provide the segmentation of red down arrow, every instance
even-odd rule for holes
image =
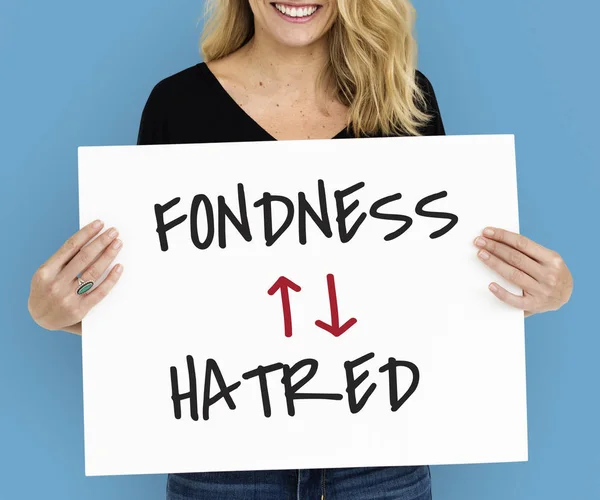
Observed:
[[[315,322],[316,326],[327,331],[336,337],[340,336],[353,326],[358,321],[353,317],[340,326],[338,306],[334,276],[331,274],[327,274],[327,282],[329,295],[331,316],[331,324],[327,324],[322,321],[318,320]]]

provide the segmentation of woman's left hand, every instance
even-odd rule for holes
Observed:
[[[480,248],[478,255],[479,259],[507,280],[522,288],[523,292],[521,296],[511,293],[497,283],[490,283],[489,288],[495,296],[504,302],[525,311],[525,317],[535,314],[559,309],[569,300],[573,289],[572,275],[560,255],[556,252],[544,247],[522,235],[495,227],[486,227],[481,235],[474,239],[474,244]]]

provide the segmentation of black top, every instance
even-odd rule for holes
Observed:
[[[244,111],[228,93],[205,63],[201,62],[164,79],[154,87],[147,101],[142,114],[137,143],[140,145],[157,144],[209,143],[277,140]],[[431,83],[421,72],[417,71],[417,83],[426,95],[428,106],[427,112],[434,116],[424,128],[423,135],[446,135],[437,101]],[[331,139],[349,138],[354,137],[344,129]]]

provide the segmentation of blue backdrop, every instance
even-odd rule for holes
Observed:
[[[202,0],[106,0],[97,3],[78,0],[2,0],[0,7],[0,196],[2,224],[0,327],[0,497],[8,499],[163,499],[166,476],[84,477],[80,336],[40,329],[28,316],[27,300],[32,272],[78,227],[76,146],[134,144],[142,108],[153,85],[164,77],[199,61],[198,46]],[[448,134],[516,133],[521,233],[561,253],[573,271],[575,287],[572,299],[562,310],[526,319],[530,456],[527,463],[433,467],[435,500],[567,500],[600,498],[598,354],[600,339],[595,313],[599,304],[598,284],[600,154],[597,145],[600,88],[598,20],[600,4],[587,0],[545,0],[505,0],[501,2],[434,0],[417,0],[420,67],[435,85]]]

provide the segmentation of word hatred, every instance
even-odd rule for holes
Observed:
[[[344,395],[336,393],[317,393],[297,392],[315,376],[319,363],[314,359],[304,359],[291,366],[281,363],[258,367],[243,374],[242,379],[247,380],[257,377],[259,384],[265,418],[271,416],[270,396],[267,381],[267,374],[281,370],[283,374],[281,381],[286,402],[288,415],[293,417],[295,413],[295,400],[342,400]],[[379,373],[389,372],[389,399],[392,412],[397,411],[415,391],[419,382],[419,370],[414,363],[407,361],[399,361],[394,358],[389,358],[388,362],[379,368]],[[209,408],[223,398],[231,410],[237,408],[231,394],[242,385],[240,381],[227,385],[215,359],[207,359],[206,366],[203,395],[202,416],[204,420],[209,420]],[[346,392],[351,413],[358,413],[365,405],[377,386],[374,382],[366,389],[362,397],[357,401],[356,389],[369,377],[369,370],[364,370],[357,378],[353,370],[375,356],[373,352],[344,363],[346,375]],[[189,398],[191,418],[196,421],[199,419],[196,374],[193,356],[186,356],[190,390],[183,394],[179,392],[179,384],[176,366],[170,369],[174,417],[179,420],[182,416],[182,401]],[[402,396],[398,396],[397,368],[408,368],[412,374],[412,380],[410,386]],[[299,380],[292,382],[294,375],[306,366],[309,371]],[[214,376],[220,392],[211,397],[211,381]]]
[[[190,229],[192,242],[199,249],[203,250],[210,247],[218,232],[218,244],[220,248],[226,248],[226,221],[229,221],[246,242],[250,242],[252,238],[244,187],[240,182],[238,186],[238,206],[239,218],[226,202],[224,196],[217,196],[216,211],[211,201],[206,194],[197,194],[192,200],[190,212]],[[265,192],[252,206],[263,209],[264,237],[267,246],[273,245],[293,223],[296,208],[293,201],[286,197]],[[323,180],[318,180],[319,213],[308,203],[305,192],[299,192],[297,197],[298,237],[301,245],[307,244],[307,214],[325,237],[331,238],[333,233],[329,216],[325,186]],[[346,206],[345,199],[366,185],[362,181],[343,190],[334,191],[336,211],[337,232],[342,243],[349,243],[367,217],[367,212],[360,212],[353,225],[347,226],[347,217],[359,207],[359,201],[355,199]],[[373,219],[402,222],[401,226],[383,237],[385,241],[394,240],[408,230],[414,220],[409,216],[382,210],[387,204],[402,199],[401,193],[396,193],[373,202],[368,213]],[[459,222],[456,214],[424,210],[427,204],[447,196],[446,190],[422,198],[416,205],[415,214],[424,217],[450,220],[446,225],[430,234],[430,239],[439,238],[451,230]],[[166,203],[154,206],[161,251],[168,251],[167,232],[187,220],[187,213],[169,222],[165,222],[165,214],[181,201],[177,197]],[[276,203],[286,210],[286,217],[278,229],[273,228],[273,207]],[[206,228],[203,239],[198,235],[199,213],[202,207]]]

